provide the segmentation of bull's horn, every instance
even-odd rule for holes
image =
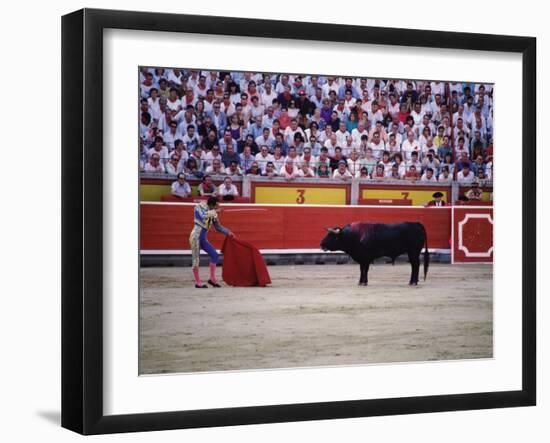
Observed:
[[[335,234],[339,234],[340,232],[340,228],[327,228],[329,227],[325,228],[328,232]]]

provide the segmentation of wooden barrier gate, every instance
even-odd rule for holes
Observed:
[[[453,240],[452,255],[452,262],[456,263],[460,262],[465,263],[471,262],[484,263],[493,263],[493,207],[454,206],[452,210],[452,236]]]

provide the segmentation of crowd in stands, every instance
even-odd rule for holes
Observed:
[[[182,173],[189,178],[203,179],[206,175],[235,177],[246,175],[287,178],[313,177],[347,181],[354,177],[367,180],[406,180],[430,183],[446,183],[455,180],[463,184],[493,179],[493,85],[488,84],[339,77],[309,75],[206,71],[180,69],[140,68],[139,125],[139,155],[141,172],[176,175]]]

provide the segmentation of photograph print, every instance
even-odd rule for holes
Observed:
[[[493,358],[493,107],[494,85],[461,80],[373,78],[315,73],[242,72],[204,67],[166,67],[144,66],[138,68],[139,172],[140,244],[139,303],[139,374],[144,375],[442,361]]]

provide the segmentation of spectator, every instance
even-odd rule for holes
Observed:
[[[389,172],[390,172],[392,167],[392,163],[390,159],[390,155],[388,151],[384,151],[382,155],[382,158],[378,164],[383,166],[385,175],[387,176]]]
[[[480,171],[484,176],[485,170],[485,165],[483,161],[483,157],[479,154],[475,159],[474,163],[472,165],[472,170],[476,176],[478,176]]]
[[[145,165],[146,164],[148,159],[147,157],[147,153],[145,149],[144,139],[140,137],[139,142],[139,164],[140,172],[144,171]]]
[[[251,148],[251,152],[255,155],[259,152],[259,148],[255,141],[254,140],[251,134],[247,134],[245,138],[244,143],[239,149],[242,153],[244,151],[244,147],[248,146]]]
[[[475,178],[471,183],[471,189],[468,190],[465,194],[469,201],[481,201],[483,196],[483,192],[479,185],[478,181]]]
[[[222,162],[218,159],[214,159],[211,166],[207,167],[205,171],[206,174],[211,175],[221,175],[225,174],[225,168]]]
[[[250,170],[249,168],[246,172],[246,175],[250,175],[253,176],[257,175],[261,175],[262,171],[257,161],[254,161],[251,165]]]
[[[154,173],[162,173],[166,172],[164,167],[160,161],[160,156],[156,153],[152,153],[154,154],[150,155],[149,160],[145,165],[144,170],[145,172]]]
[[[232,139],[237,146],[242,145],[243,141],[244,141],[243,136],[243,126],[242,121],[239,120],[238,112],[230,117],[230,123],[228,127],[228,131],[230,132]],[[225,136],[223,140],[226,140]],[[224,149],[222,146],[222,152]],[[222,144],[220,142],[220,147]]]
[[[223,181],[223,183],[219,186],[217,194],[218,196],[222,197],[223,200],[228,201],[233,200],[240,195],[236,186],[232,182],[231,176],[226,176]]]
[[[202,145],[207,151],[209,151],[216,145],[217,145],[219,149],[217,131],[216,129],[212,129],[208,130],[205,137],[203,138]]]
[[[326,163],[320,163],[317,168],[316,175],[320,178],[330,178],[330,170]]]
[[[272,161],[274,160],[273,156],[269,153],[269,149],[267,145],[263,145],[260,149],[260,151],[255,157],[255,161],[259,163],[258,164],[260,168],[262,173],[265,172],[266,165],[268,161]]]
[[[419,172],[414,164],[411,164],[408,169],[405,175],[405,179],[413,181],[416,181],[420,179],[420,172]]]
[[[425,181],[428,169],[434,170],[429,182],[435,179],[447,183],[457,180],[468,182],[472,179],[493,180],[493,85],[430,81],[415,81],[292,75],[154,68],[140,68],[138,109],[140,144],[139,170],[151,172],[163,169],[170,174],[185,172],[200,178],[216,157],[222,161],[222,169],[233,169],[233,177],[239,166],[230,167],[236,160],[243,172],[250,172],[253,161],[258,161],[258,173],[265,172],[267,161],[272,161],[275,172],[284,168],[285,159],[290,158],[298,171],[306,161],[310,170],[333,176],[341,160],[346,161],[347,170],[356,177],[364,166],[370,176],[376,176],[376,163],[382,161],[386,175],[391,175],[393,163],[397,163],[397,174],[404,178],[413,164]],[[155,153],[159,157],[158,164],[153,167],[150,156]],[[470,170],[463,171],[463,163],[470,163]],[[266,145],[268,153],[262,155],[260,147]],[[384,158],[383,151],[389,151],[389,159]],[[255,160],[258,153],[263,158]]]
[[[263,134],[265,128],[262,124],[262,115],[257,115],[253,120],[255,121],[249,124],[248,130],[248,134],[252,136],[253,140],[260,140]],[[259,145],[264,144],[268,144],[269,136],[269,128],[267,128],[267,133],[268,131],[267,137],[264,143],[256,141]]]
[[[201,196],[217,196],[216,187],[213,182],[211,176],[207,175],[205,175],[202,180],[198,187],[198,194]]]
[[[174,144],[177,139],[183,139],[183,134],[181,134],[178,130],[178,125],[176,121],[171,121],[169,126],[169,130],[163,134],[163,139],[166,145],[169,149],[173,149],[174,148]]]
[[[187,183],[186,178],[184,173],[177,173],[177,180],[172,183],[171,188],[171,195],[181,198],[186,198],[191,195],[191,186]]]
[[[386,178],[389,180],[399,180],[402,178],[399,172],[399,166],[397,163],[393,163],[389,172],[387,173]]]
[[[407,133],[407,139],[403,142],[402,146],[402,150],[405,160],[411,160],[413,152],[416,152],[418,157],[418,154],[421,150],[420,144],[418,142],[415,138],[414,131],[410,130]]]
[[[373,173],[372,176],[373,179],[380,181],[385,179],[386,175],[384,166],[380,164],[377,164]]]
[[[435,153],[433,149],[429,149],[423,161],[422,160],[422,165],[423,169],[430,168],[437,174],[437,171],[439,171],[440,162],[435,155]]]
[[[298,157],[298,164],[301,165],[305,163],[307,163],[311,165],[315,164],[316,159],[315,158],[311,153],[311,149],[308,147],[304,147],[302,155]]]
[[[297,176],[300,177],[306,177],[304,178],[311,177],[315,177],[315,174],[312,168],[310,167],[309,162],[303,162],[297,170]]]
[[[375,131],[372,136],[372,139],[368,146],[372,151],[374,155],[379,160],[382,156],[382,154],[385,150],[385,143],[381,138],[381,134],[377,131]]]
[[[164,165],[169,158],[169,151],[165,145],[164,147],[163,138],[159,136],[155,137],[153,146],[149,149],[148,154],[148,158],[154,153],[158,155],[160,163],[164,166]]]
[[[240,162],[240,157],[234,150],[234,149],[233,145],[228,145],[225,151],[222,155],[221,157],[221,161],[224,167],[226,167],[226,168],[230,166],[231,162],[236,162],[238,165]]]
[[[355,177],[359,179],[366,180],[372,179],[366,166],[364,166],[356,173]]]
[[[225,129],[223,138],[219,140],[218,144],[221,152],[225,152],[227,145],[233,145],[235,151],[237,151],[237,143],[233,138],[231,129]]]
[[[219,134],[223,134],[227,125],[227,114],[222,111],[222,103],[218,100],[216,100],[213,105],[211,111],[207,113],[211,121],[212,125],[216,127],[219,133]]]
[[[452,175],[450,174],[448,166],[441,166],[441,171],[438,177],[438,182],[441,183],[451,183],[452,181]]]
[[[293,160],[291,158],[287,157],[283,167],[278,174],[288,180],[298,177],[298,173],[295,165]]]
[[[178,173],[179,158],[178,154],[174,151],[173,150],[170,159],[166,164],[165,167],[166,173],[173,175],[177,175]]]
[[[475,177],[474,173],[472,171],[468,162],[465,162],[461,164],[462,168],[461,169],[457,174],[457,180],[459,184],[464,184],[468,185],[472,183],[474,181]]]
[[[198,168],[197,161],[195,157],[190,157],[187,162],[185,170],[187,174],[193,175],[194,177],[198,178],[202,178],[204,175],[203,171],[202,171]]]
[[[237,161],[231,161],[229,167],[226,168],[225,172],[227,175],[233,177],[231,178],[237,177],[242,175],[242,171]]]
[[[346,180],[350,179],[353,177],[352,175],[347,168],[347,165],[345,160],[340,160],[338,163],[337,167],[334,171],[333,176],[333,178],[337,179]]]
[[[437,182],[437,180],[434,174],[434,170],[430,167],[429,167],[427,168],[426,168],[424,173],[420,179],[421,182],[426,182],[430,183],[431,182]]]
[[[205,169],[206,169],[211,166],[214,160],[219,160],[221,163],[222,159],[222,156],[218,145],[214,145],[211,150],[211,151],[204,155],[204,165]],[[228,145],[231,146],[233,145]]]
[[[451,176],[453,175],[455,166],[453,158],[453,156],[451,153],[447,153],[444,158],[442,162],[440,164],[440,168],[446,167],[448,171]]]
[[[273,178],[278,176],[277,171],[275,168],[275,164],[271,161],[270,161],[266,164],[266,168],[265,170],[262,174],[262,176],[264,176],[268,178]]]
[[[269,127],[263,127],[261,134],[257,137],[255,139],[255,143],[259,146],[265,145],[271,148],[274,146],[275,142],[275,138],[271,135]]]
[[[394,163],[397,167],[398,173],[400,178],[404,178],[406,171],[406,166],[400,153],[398,153],[394,155],[393,159]]]
[[[358,151],[354,150],[352,150],[350,156],[347,160],[347,167],[352,176],[356,176],[357,174],[360,170],[363,165],[363,162],[359,159],[359,155]]]

